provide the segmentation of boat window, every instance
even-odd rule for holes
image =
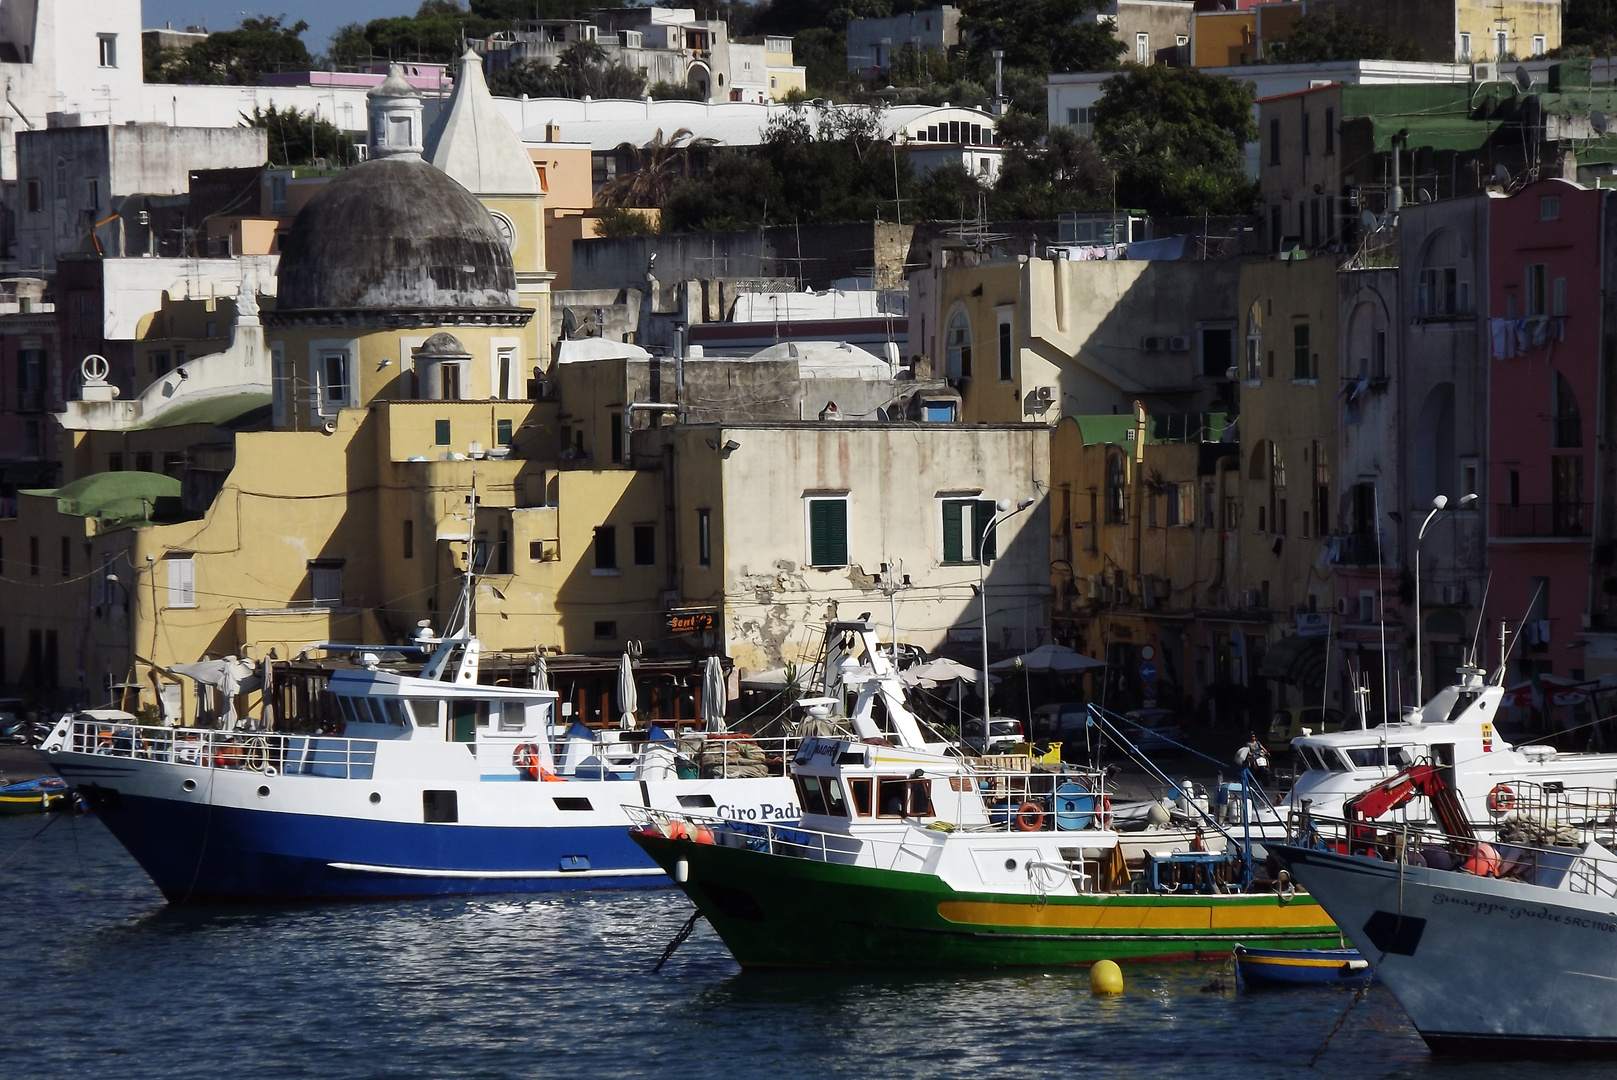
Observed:
[[[410,726],[404,703],[396,698],[372,698],[373,706],[380,714],[385,715],[385,722],[391,726],[406,729]]]
[[[485,728],[490,725],[490,706],[488,701],[479,701],[475,703],[476,715],[476,726]]]
[[[828,813],[819,778],[812,776],[797,776],[796,783],[800,801],[805,813],[824,815]]]
[[[1352,766],[1349,762],[1340,752],[1333,749],[1322,749],[1320,753],[1325,766],[1332,771],[1352,771]]]
[[[502,732],[521,732],[525,726],[525,704],[519,701],[514,702],[502,702],[498,728]]]
[[[849,816],[840,781],[835,778],[827,778],[822,781],[822,786],[828,811],[831,815],[845,817]]]
[[[336,696],[336,702],[345,723],[370,723],[369,711],[363,707],[363,699],[354,699],[344,696]]]
[[[424,728],[437,728],[440,722],[439,715],[440,701],[435,700],[412,700],[409,704],[417,726]]]
[[[1440,765],[1452,767],[1455,761],[1454,744],[1433,744],[1430,749],[1433,760]]]
[[[853,800],[856,812],[859,816],[870,817],[872,812],[872,780],[868,778],[851,778],[848,783],[850,793]]]
[[[1314,748],[1299,743],[1295,745],[1296,752],[1301,765],[1301,771],[1328,771],[1319,754]]]
[[[1378,768],[1386,766],[1386,749],[1381,746],[1368,747],[1348,748],[1345,752],[1356,768]]]
[[[929,786],[926,780],[883,777],[877,782],[879,817],[920,816],[932,816],[932,808],[929,793]]]

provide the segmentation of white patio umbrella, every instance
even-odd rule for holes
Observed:
[[[980,673],[974,669],[944,656],[922,664],[916,665],[900,673],[901,681],[910,686],[935,687],[943,683],[959,680],[976,684],[980,678]]]
[[[1032,674],[1072,674],[1107,666],[1104,662],[1086,656],[1059,644],[1050,643],[1043,645],[1028,653],[990,665],[990,671],[1003,671],[1024,670]]]
[[[704,668],[702,683],[702,713],[705,730],[709,732],[726,732],[725,711],[728,695],[721,662],[718,656],[714,655],[707,658]]]
[[[202,685],[209,686],[219,691],[224,701],[221,719],[225,730],[234,730],[236,719],[234,698],[238,693],[258,687],[259,683],[253,663],[231,655],[217,660],[208,660],[185,664],[174,665],[168,670],[192,679]]]
[[[620,712],[620,728],[629,729],[635,726],[635,712],[639,706],[631,659],[626,652],[621,658],[618,675],[617,694],[617,702]]]

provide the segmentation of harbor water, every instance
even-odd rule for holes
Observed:
[[[93,816],[0,818],[1,958],[10,977],[0,1049],[0,1075],[14,1078],[96,1075],[129,1078],[571,1077],[904,1077],[1426,1077],[1610,1075],[1605,1069],[1434,1062],[1387,991],[1374,987],[1349,1015],[1312,1071],[1308,1062],[1353,999],[1351,992],[1332,990],[1235,994],[1221,964],[1124,965],[1125,994],[1094,999],[1083,970],[878,975],[813,972],[741,972],[704,923],[658,974],[651,967],[692,911],[683,894],[670,890],[283,908],[171,908]]]

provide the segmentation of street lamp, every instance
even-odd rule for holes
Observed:
[[[1417,533],[1414,552],[1415,646],[1415,702],[1417,708],[1424,706],[1423,680],[1422,675],[1423,670],[1421,596],[1420,546],[1428,527],[1439,513],[1448,507],[1448,496],[1439,494],[1434,497],[1431,510],[1426,517]],[[1478,496],[1474,492],[1463,495],[1459,501],[1459,508],[1467,508],[1477,500]]]
[[[984,555],[987,539],[997,531],[998,525],[1033,505],[1036,500],[1030,497],[1019,500],[1013,510],[1009,499],[1001,499],[995,504],[999,513],[989,521],[978,540],[977,561],[979,569],[979,593],[981,609],[981,632],[982,682],[980,688],[982,703],[982,753],[986,754],[989,746],[990,726],[988,631],[985,569]]]

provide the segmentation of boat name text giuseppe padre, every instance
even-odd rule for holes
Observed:
[[[1587,918],[1568,917],[1551,911],[1546,907],[1531,908],[1527,906],[1506,904],[1436,893],[1430,898],[1434,907],[1456,905],[1470,909],[1479,916],[1490,916],[1496,913],[1506,913],[1509,921],[1524,919],[1533,919],[1562,924],[1574,929],[1587,929],[1617,935],[1617,923]]]

